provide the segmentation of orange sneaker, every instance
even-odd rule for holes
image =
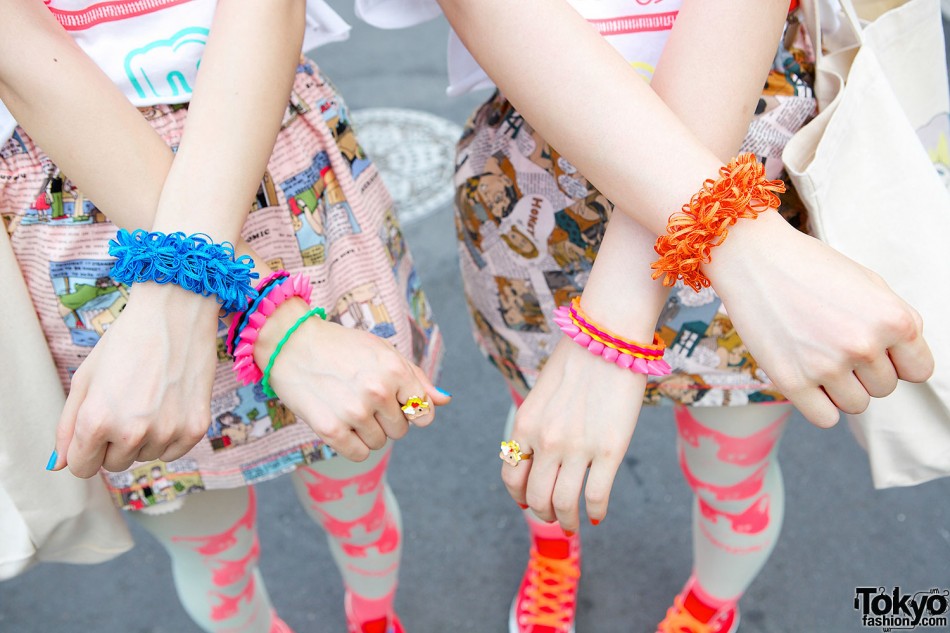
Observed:
[[[696,583],[695,578],[691,577],[680,594],[675,597],[673,606],[668,609],[666,617],[657,627],[657,633],[737,633],[739,622],[739,611],[735,601],[726,602],[719,606],[711,606],[699,596],[703,593]]]
[[[536,538],[530,553],[528,564],[520,586],[511,607],[509,622],[509,633],[574,633],[577,585],[581,574],[580,565],[580,540],[577,535],[564,539],[552,539]]]
[[[292,629],[282,620],[277,616],[276,612],[272,612],[272,619],[270,633],[294,633]]]
[[[397,616],[393,613],[390,618],[380,618],[375,620],[363,622],[358,622],[352,611],[350,591],[345,591],[344,604],[348,629],[348,633],[405,633],[403,628]]]

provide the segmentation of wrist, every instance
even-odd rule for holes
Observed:
[[[288,330],[309,310],[309,305],[300,298],[293,297],[288,299],[278,306],[262,325],[257,340],[254,344],[253,355],[255,363],[261,368],[266,367],[275,349]]]
[[[145,309],[154,312],[161,312],[174,315],[180,319],[187,319],[195,323],[212,323],[216,329],[220,306],[214,297],[206,297],[189,291],[174,284],[162,284],[150,282],[135,283],[130,291],[127,309],[131,308],[135,310]]]
[[[782,241],[788,238],[789,232],[796,235],[797,231],[776,212],[768,212],[760,215],[754,220],[742,220],[731,228],[726,239],[712,251],[712,260],[702,266],[702,271],[709,279],[715,289],[728,284],[730,280],[744,278],[752,267],[756,266],[756,262],[769,258],[769,250]]]

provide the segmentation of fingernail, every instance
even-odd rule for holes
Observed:
[[[48,461],[46,468],[47,472],[53,470],[57,463],[58,459],[58,452],[54,449]]]
[[[452,395],[450,392],[446,391],[439,387],[435,387],[436,390],[442,395],[446,397],[452,397]]]
[[[602,520],[594,519],[590,519],[591,524],[595,526],[599,525],[601,521]]]
[[[575,531],[563,530],[564,534],[569,537],[571,537],[575,535],[576,533]]]
[[[523,510],[527,510],[529,506],[525,504],[522,504],[518,503],[519,507]]]

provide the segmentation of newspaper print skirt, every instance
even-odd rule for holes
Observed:
[[[499,92],[474,112],[458,145],[455,205],[460,264],[475,337],[483,353],[502,374],[518,400],[526,395],[562,333],[550,319],[552,312],[582,292],[614,206],[531,127]],[[674,369],[670,376],[649,379],[644,403],[718,406],[783,401],[743,344],[712,288],[698,293],[679,284],[672,288],[655,330],[668,346],[665,358]],[[813,116],[816,107],[811,88],[813,66],[807,42],[790,32],[778,53],[741,151],[754,153],[765,163],[768,178],[783,178],[781,154],[787,140]],[[807,231],[807,216],[792,188],[782,199],[781,214],[798,229]]]

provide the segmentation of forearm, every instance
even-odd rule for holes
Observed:
[[[726,0],[712,4],[698,0],[686,0],[663,52],[650,86],[695,138],[724,162],[736,154],[747,130],[781,32],[785,10],[782,1],[766,8],[757,0]],[[584,293],[584,304],[590,313],[600,316],[609,329],[611,324],[621,332],[633,331],[645,321],[652,326],[664,303],[667,289],[651,279],[649,267],[654,258],[652,235],[633,221],[616,213],[612,218]],[[730,69],[729,73],[710,72],[709,59],[717,60],[717,66]],[[754,28],[750,28],[749,19],[743,17],[757,12]],[[745,45],[736,48],[734,42],[742,40]]]
[[[156,230],[206,233],[216,240],[235,240],[245,220],[274,145],[285,111],[302,45],[305,4],[303,0],[256,1],[252,2],[222,2],[218,4],[208,42],[202,60],[182,140],[162,193],[155,225]]]
[[[153,228],[158,204],[175,155],[134,106],[61,27],[41,3],[0,0],[0,12],[9,19],[0,20],[0,97],[19,123],[62,171],[115,224],[126,229]],[[239,237],[235,242],[237,252],[259,259]],[[169,287],[138,291],[139,298],[151,294],[167,294]],[[208,302],[208,315],[215,313],[214,302]],[[23,57],[18,51],[32,50],[31,56]],[[263,276],[268,272],[265,267],[256,271]],[[165,230],[186,230],[177,226]]]
[[[735,156],[746,134],[780,39],[789,3],[785,0],[722,0],[712,3],[701,0],[684,0],[683,4],[650,85],[665,104],[702,144],[724,162]]]
[[[565,2],[525,0],[514,3],[503,0],[439,0],[444,12],[466,45],[503,92],[533,126],[608,197],[655,234],[663,233],[669,215],[683,205],[706,178],[715,176],[722,163],[599,34]],[[762,13],[772,14],[775,0],[769,0],[769,12],[759,8],[750,11],[746,23],[763,21]],[[582,99],[564,98],[563,86],[570,86],[571,95],[583,95]],[[703,70],[708,73],[708,59],[703,60]],[[707,33],[705,40],[718,35]]]
[[[60,26],[42,3],[17,0],[0,0],[0,83],[0,97],[19,123],[67,176],[116,224],[129,228],[150,228],[162,187],[173,157],[172,152],[121,92]]]

